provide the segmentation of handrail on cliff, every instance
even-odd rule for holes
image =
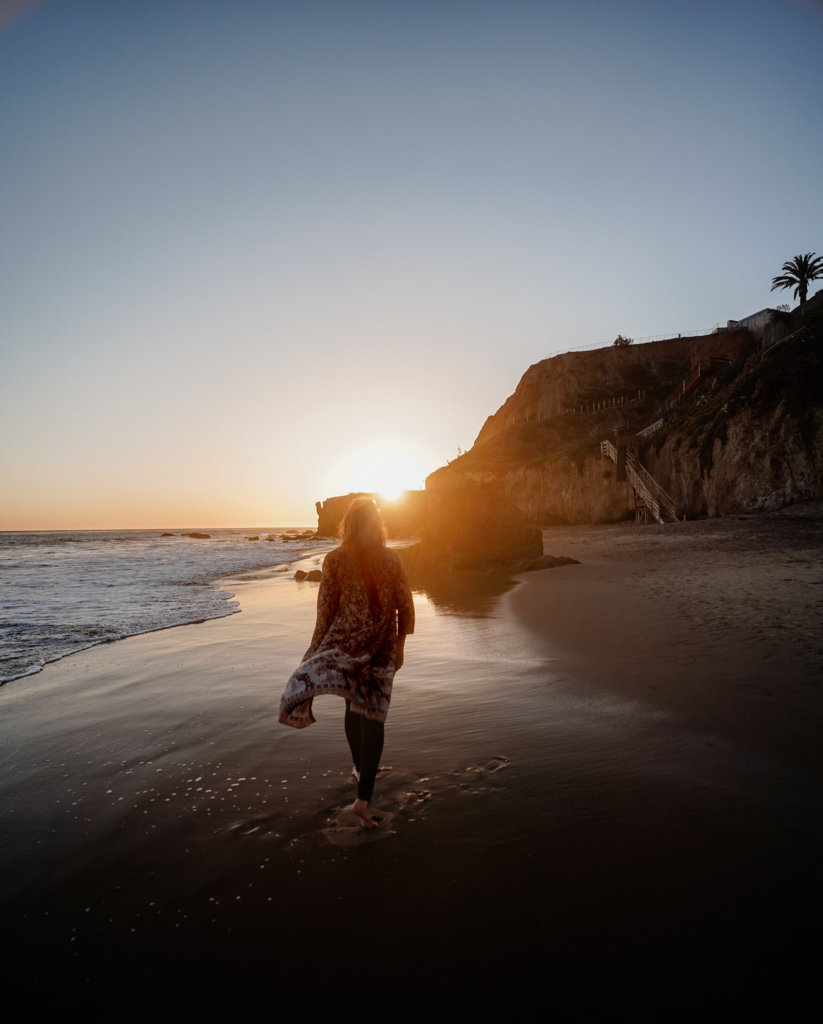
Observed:
[[[665,422],[664,418],[661,417],[656,421],[634,435],[637,438],[644,438],[652,435],[662,428]]]
[[[713,372],[719,371],[730,363],[729,359],[716,356],[711,356],[709,361],[698,362],[692,369],[689,374],[665,400],[664,405],[668,407],[678,404],[684,397]]]
[[[668,515],[671,520],[677,522],[678,518],[677,508],[673,499],[641,464],[634,453],[626,450],[626,469],[627,477],[637,497],[639,497],[658,522],[662,524],[665,522],[664,515]],[[607,439],[600,442],[601,456],[609,458],[617,464],[618,458],[617,447]]]
[[[633,404],[645,397],[645,389],[638,389],[636,394],[625,394],[584,403],[577,402],[564,408],[564,414],[575,414],[580,415],[590,412],[600,411]]]
[[[658,506],[659,522],[663,522],[662,513],[666,513],[673,521],[677,522],[679,518],[675,501],[641,464],[633,452],[627,451],[627,472],[635,474],[651,492]]]

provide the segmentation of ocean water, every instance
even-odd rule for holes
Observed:
[[[260,530],[204,530],[209,539],[196,539],[177,532],[172,536],[162,536],[162,531],[96,531],[37,533],[0,533],[0,682],[7,682],[40,671],[44,665],[90,646],[149,631],[225,616],[239,610],[232,593],[214,581],[240,572],[287,563],[323,541],[283,539],[283,527]]]

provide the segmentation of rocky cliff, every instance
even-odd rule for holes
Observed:
[[[424,569],[447,569],[486,570],[505,567],[536,568],[543,553],[542,533],[535,523],[512,502],[507,500],[495,486],[464,480],[458,487],[430,495],[418,545],[403,552],[407,566],[413,572]]]
[[[628,446],[673,498],[680,514],[690,517],[779,508],[796,500],[823,500],[823,374],[821,370],[821,309],[810,301],[804,316],[797,310],[785,327],[789,337],[765,353],[748,330],[732,328],[703,336],[559,355],[530,366],[511,397],[486,422],[471,450],[427,478],[427,491],[434,496],[470,482],[491,486],[539,524],[616,521],[634,513],[635,490],[615,463],[600,457],[600,441],[607,438]],[[646,427],[654,427],[646,439],[636,436]]]
[[[714,390],[698,396],[694,403],[639,451],[644,465],[662,482],[687,517],[777,510],[796,501],[823,501],[823,332],[821,318],[810,317],[801,329],[765,353],[755,352],[737,374],[731,370],[717,382]]]
[[[543,360],[531,366],[523,376],[515,391],[497,412],[488,417],[475,442],[476,447],[515,426],[526,423],[544,423],[570,412],[575,414],[593,405],[619,404],[634,406],[658,394],[664,394],[688,373],[691,363],[691,338],[679,338],[660,342],[567,353]]]

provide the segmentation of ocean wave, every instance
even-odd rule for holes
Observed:
[[[225,617],[239,610],[233,593],[215,583],[220,579],[280,565],[295,559],[295,546],[281,541],[264,545],[249,543],[247,531],[214,531],[213,540],[196,543],[180,536],[161,538],[159,531],[95,533],[83,534],[82,540],[69,534],[0,534],[0,569],[8,581],[3,598],[4,621],[0,625],[0,682],[6,682],[39,672],[44,665],[98,644],[153,631]],[[302,548],[317,546],[304,538]]]

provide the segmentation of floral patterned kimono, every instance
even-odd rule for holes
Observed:
[[[397,634],[411,634],[414,629],[414,607],[410,588],[402,562],[394,550],[382,547],[362,555],[356,548],[344,545],[328,553],[325,559],[318,597],[316,624],[311,643],[300,664],[288,681],[281,699],[279,722],[298,728],[306,727],[315,721],[312,711],[313,698],[326,694],[335,694],[351,702],[350,711],[384,723],[388,713],[395,667]]]

